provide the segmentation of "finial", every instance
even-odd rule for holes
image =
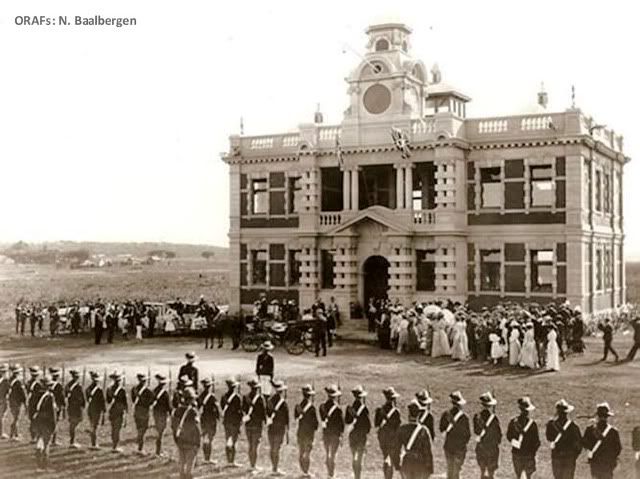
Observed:
[[[317,103],[317,107],[316,111],[314,115],[314,123],[319,124],[323,123],[323,115],[320,110],[320,103]]]
[[[243,118],[241,115],[240,120],[240,135],[244,135],[244,125]]]
[[[545,90],[544,86],[544,82],[541,82],[541,85],[540,90],[538,93],[538,104],[542,107],[546,109],[548,104],[548,96]]]
[[[572,85],[571,88],[571,108],[574,109],[576,108],[575,97],[575,85]]]
[[[442,79],[442,76],[441,72],[437,63],[434,63],[431,70],[432,76],[432,82],[435,84],[440,83]]]

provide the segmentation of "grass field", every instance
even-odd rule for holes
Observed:
[[[460,389],[469,402],[468,414],[478,411],[477,397],[491,388],[500,400],[498,412],[504,429],[509,418],[516,413],[515,400],[522,395],[530,395],[537,407],[534,417],[541,425],[552,415],[554,402],[563,396],[575,404],[577,415],[591,414],[596,402],[608,400],[616,413],[613,423],[620,429],[624,448],[615,477],[620,479],[632,477],[633,454],[630,442],[631,429],[640,424],[640,380],[640,360],[630,363],[599,363],[601,344],[597,338],[587,338],[588,350],[584,356],[568,358],[559,373],[527,374],[523,371],[470,362],[462,364],[416,356],[399,356],[361,344],[342,344],[333,349],[329,357],[317,359],[309,355],[293,357],[276,350],[276,373],[288,381],[290,406],[300,399],[299,386],[312,380],[319,391],[328,383],[340,382],[345,391],[342,406],[352,399],[347,390],[359,382],[369,390],[369,406],[372,410],[382,403],[381,389],[393,384],[402,395],[400,405],[406,418],[406,406],[417,390],[428,386],[435,398],[434,412],[438,417],[449,405],[447,398],[449,392]],[[236,373],[246,379],[254,369],[254,355],[230,351],[228,342],[222,350],[205,351],[199,340],[158,338],[140,343],[119,341],[112,345],[93,346],[90,337],[34,338],[16,338],[12,333],[14,303],[20,297],[45,300],[62,298],[115,297],[167,300],[178,296],[194,300],[201,294],[225,302],[225,274],[215,264],[196,260],[161,270],[116,270],[91,272],[43,270],[26,271],[17,267],[0,271],[0,362],[19,362],[26,365],[61,365],[125,371],[130,386],[137,371],[167,372],[171,367],[174,379],[186,350],[198,350],[201,374],[214,374],[220,395],[225,376]],[[59,479],[73,478],[178,478],[176,462],[135,456],[135,430],[131,417],[123,435],[125,452],[119,456],[103,450],[97,452],[57,447],[53,449],[50,471],[36,474],[32,445],[0,442],[0,477]],[[381,477],[381,454],[374,434],[369,437],[364,477]],[[281,463],[289,478],[299,477],[295,436],[291,433],[291,444],[283,447]],[[199,464],[195,473],[199,478],[248,477],[248,469],[230,470]],[[316,477],[326,477],[321,439],[318,433],[312,457],[312,470]],[[351,478],[350,456],[346,440],[338,453],[338,478]],[[548,446],[545,441],[538,455],[538,478],[551,478]],[[508,444],[503,440],[498,478],[513,477]],[[445,468],[441,435],[435,441],[435,477],[444,477]],[[471,443],[462,478],[479,477]],[[630,298],[640,290],[640,269],[635,264],[628,276]],[[269,471],[268,447],[265,434],[260,450],[259,465]],[[222,462],[225,457],[220,429],[214,443],[214,457]],[[614,343],[620,354],[627,353],[631,337],[619,335]],[[589,477],[584,453],[580,458],[576,478]],[[100,429],[101,445],[109,447],[108,425]],[[246,465],[246,439],[242,436],[238,456]],[[172,440],[166,432],[165,448],[173,458],[176,454]],[[152,451],[155,430],[147,433],[147,450]],[[69,439],[63,422],[58,430],[63,444]],[[27,421],[22,418],[21,435],[28,438]],[[79,440],[86,445],[89,435],[81,431]],[[589,420],[577,419],[583,430]],[[318,402],[325,399],[320,392]],[[267,472],[257,477],[268,477]]]

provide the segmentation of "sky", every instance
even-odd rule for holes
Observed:
[[[120,241],[162,241],[226,245],[228,225],[228,170],[219,153],[228,150],[228,135],[238,133],[241,116],[248,135],[295,130],[300,123],[311,122],[318,102],[328,124],[338,124],[348,103],[345,78],[360,60],[355,52],[364,52],[366,26],[386,20],[402,21],[412,27],[412,53],[429,67],[437,61],[445,82],[453,84],[473,98],[467,110],[470,117],[516,114],[533,102],[543,80],[554,112],[569,108],[571,85],[576,85],[576,106],[625,136],[625,154],[633,159],[625,168],[626,251],[630,258],[640,258],[640,223],[634,206],[640,202],[640,133],[637,129],[639,61],[632,46],[640,43],[635,2],[469,1],[446,2],[414,1],[233,1],[109,1],[79,0],[45,1],[1,0],[0,13],[0,242],[73,240]],[[19,26],[14,23],[18,15],[136,17],[136,27]]]

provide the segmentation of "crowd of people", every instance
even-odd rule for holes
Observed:
[[[559,371],[561,362],[570,353],[582,354],[585,349],[584,337],[586,325],[579,307],[571,307],[568,303],[543,305],[534,304],[502,303],[491,308],[485,307],[478,312],[470,310],[464,305],[450,301],[440,301],[427,304],[415,304],[405,308],[398,301],[392,302],[388,300],[378,301],[371,299],[367,309],[369,332],[376,332],[380,348],[396,350],[398,354],[420,352],[431,357],[449,357],[457,362],[472,359],[531,369],[545,368],[554,371]],[[604,347],[603,360],[607,359],[610,351],[618,362],[619,356],[612,346],[614,325],[611,317],[606,317],[597,324],[603,335]],[[635,344],[640,344],[640,324],[636,315],[627,318],[634,329]],[[633,360],[638,346],[626,357]]]
[[[348,440],[354,478],[361,479],[366,447],[373,429],[383,458],[381,467],[384,478],[391,479],[397,470],[404,479],[426,479],[434,473],[435,439],[440,434],[449,479],[459,479],[472,436],[480,478],[493,478],[499,468],[500,444],[505,438],[510,445],[515,477],[532,477],[537,468],[541,443],[546,440],[550,450],[551,467],[554,479],[574,479],[577,460],[584,449],[593,479],[612,478],[622,449],[619,431],[609,422],[614,413],[607,402],[598,403],[592,415],[594,421],[582,431],[570,416],[575,407],[562,397],[555,403],[555,417],[539,426],[532,413],[536,408],[529,396],[518,399],[514,408],[519,412],[503,427],[496,409],[499,400],[489,391],[478,398],[477,412],[470,418],[466,412],[466,402],[461,391],[449,393],[450,405],[437,420],[432,408],[434,400],[429,390],[419,390],[408,404],[406,421],[398,404],[399,395],[392,385],[383,389],[380,405],[370,412],[367,390],[360,384],[351,389],[353,400],[343,407],[340,400],[342,389],[335,385],[325,386],[326,400],[316,407],[314,388],[310,383],[302,387],[300,401],[289,410],[286,382],[276,377],[270,344],[265,344],[256,361],[256,377],[247,381],[248,390],[243,394],[240,381],[232,376],[225,381],[227,390],[218,399],[212,375],[199,376],[195,353],[186,353],[187,362],[178,371],[178,381],[173,392],[171,378],[158,373],[153,387],[150,371],[137,373],[137,383],[128,390],[123,375],[116,371],[108,375],[89,370],[89,383],[85,386],[85,371],[30,367],[28,381],[20,365],[0,364],[0,434],[3,439],[19,442],[18,423],[25,408],[38,469],[49,467],[50,445],[57,445],[57,431],[67,418],[70,448],[81,448],[76,430],[86,414],[89,425],[90,449],[99,449],[98,430],[109,420],[113,453],[122,453],[121,436],[129,415],[133,414],[136,437],[136,452],[145,456],[145,439],[152,418],[156,431],[155,454],[162,458],[164,431],[169,427],[179,453],[180,479],[190,479],[201,449],[205,464],[216,464],[214,457],[224,452],[212,449],[219,423],[223,430],[226,467],[237,468],[236,447],[243,426],[248,444],[248,459],[251,471],[258,472],[258,452],[265,427],[268,441],[272,476],[281,476],[280,453],[292,429],[296,433],[300,469],[304,477],[310,477],[311,455],[316,434],[320,430],[325,453],[325,465],[329,479],[335,476],[336,458],[344,436]],[[632,443],[635,451],[637,478],[640,473],[640,427],[633,430]],[[12,417],[9,435],[4,432],[4,419],[8,409]]]

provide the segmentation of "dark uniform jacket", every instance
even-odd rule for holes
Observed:
[[[355,399],[352,405],[347,406],[345,413],[345,424],[352,427],[349,436],[353,438],[366,438],[371,429],[371,423],[369,411],[366,405],[360,399]]]
[[[197,400],[198,405],[201,411],[201,422],[203,430],[207,430],[216,427],[220,415],[217,400],[212,389],[208,391],[203,391],[200,395]]]
[[[110,420],[116,418],[122,417],[126,412],[128,408],[127,405],[127,396],[124,387],[121,385],[112,385],[107,390],[108,414]]]
[[[92,383],[86,390],[87,412],[89,416],[95,418],[99,417],[102,413],[106,411],[106,404],[104,394],[101,387],[98,383]]]
[[[537,423],[529,418],[521,415],[513,418],[509,423],[506,436],[507,440],[511,442],[512,446],[512,453],[515,455],[531,457],[535,457],[536,453],[540,446],[540,442]],[[514,446],[514,441],[517,443]]]
[[[7,377],[4,376],[0,378],[0,404],[7,404],[8,400],[9,389],[10,381]]]
[[[272,355],[265,351],[258,355],[256,362],[256,374],[259,376],[266,376],[273,377],[274,373],[274,359]]]
[[[193,387],[197,392],[199,383],[198,380],[198,369],[190,363],[186,363],[180,367],[179,372],[178,378],[185,376],[189,377],[193,383]]]
[[[401,466],[403,473],[410,472],[415,473],[419,471],[427,477],[433,473],[433,466],[432,443],[426,427],[421,424],[409,423],[401,426],[398,430],[398,439],[401,450],[405,452],[402,456]]]
[[[587,450],[588,458],[591,467],[601,471],[611,471],[616,467],[618,458],[622,448],[619,433],[615,427],[608,425],[604,426],[597,424],[587,426],[583,438],[583,447]],[[599,446],[594,450],[599,441]]]
[[[319,413],[324,436],[340,436],[344,430],[344,424],[343,413],[337,402],[330,400],[328,400],[319,406]]]
[[[57,412],[57,408],[54,394],[49,391],[43,391],[40,396],[35,406],[32,420],[37,431],[41,432],[46,431],[51,431],[55,428]]]
[[[401,423],[401,417],[399,409],[389,403],[386,403],[375,410],[374,424],[378,429],[378,436],[380,443],[391,445],[395,443],[397,439],[397,433]]]
[[[502,439],[502,432],[500,423],[498,417],[485,409],[479,413],[474,415],[473,422],[473,427],[476,438],[476,455],[487,456],[497,456],[499,453],[499,446]]]
[[[298,424],[297,435],[299,439],[312,439],[319,425],[316,409],[312,402],[308,399],[303,399],[299,404],[295,406],[294,413],[294,417]]]
[[[452,454],[461,453],[465,453],[470,437],[470,426],[468,417],[461,409],[453,408],[442,414],[439,427],[441,433],[445,434],[444,447],[445,452]]]
[[[153,391],[154,398],[152,404],[154,417],[158,417],[160,416],[165,417],[170,414],[172,409],[170,402],[169,393],[165,387],[158,385]]]
[[[8,396],[9,404],[11,409],[17,408],[26,402],[27,396],[25,389],[20,379],[16,377],[9,380],[9,387]]]
[[[239,428],[242,422],[242,417],[243,413],[242,408],[242,399],[238,392],[234,390],[232,391],[228,391],[221,397],[221,412],[223,423],[226,428]]]
[[[546,426],[546,437],[550,444],[552,458],[572,459],[575,460],[580,455],[582,448],[582,436],[579,428],[574,422],[569,419],[561,423],[557,417],[549,421]]]
[[[179,405],[174,411],[171,423],[174,439],[178,447],[199,447],[201,439],[200,417],[197,409],[197,405],[194,403],[189,405]]]
[[[66,396],[64,392],[64,386],[58,382],[55,382],[52,389],[53,394],[56,402],[57,410],[59,411],[63,410],[66,406]]]
[[[148,417],[150,407],[154,400],[154,395],[146,383],[144,384],[139,384],[133,387],[131,391],[131,400],[134,407],[134,417]]]
[[[69,417],[76,417],[81,416],[86,403],[85,397],[80,384],[77,380],[70,380],[65,387],[65,399],[67,406],[67,413]]]
[[[284,397],[280,394],[273,394],[267,402],[267,424],[271,433],[284,434],[289,425],[289,410],[288,405]]]
[[[44,388],[40,382],[32,378],[27,385],[27,409],[30,420],[35,412],[36,406],[40,397],[44,391]]]
[[[434,417],[430,411],[425,409],[426,410],[422,411],[418,417],[418,422],[427,428],[432,442],[435,437],[434,421]]]
[[[253,391],[243,396],[242,403],[242,410],[245,417],[245,424],[247,428],[261,429],[266,420],[266,405],[264,397],[256,391]]]

